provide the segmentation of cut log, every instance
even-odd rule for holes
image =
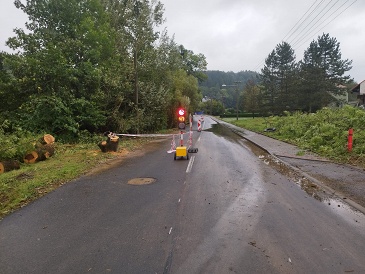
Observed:
[[[27,153],[24,158],[24,163],[29,163],[29,164],[41,161],[43,161],[52,156],[53,156],[55,151],[54,146],[53,144],[46,144],[48,145],[39,146],[33,151]]]
[[[41,150],[44,155],[45,155],[46,159],[54,155],[55,151],[55,148],[53,143],[49,144],[47,144],[40,148],[37,148]]]
[[[20,165],[18,161],[12,160],[8,160],[10,161],[1,161],[0,164],[0,174],[13,170],[20,169]]]
[[[50,134],[47,134],[45,135],[37,141],[40,143],[44,145],[49,144],[53,144],[55,142],[55,138]]]
[[[38,157],[38,155],[36,151],[31,151],[29,152],[25,155],[23,159],[24,163],[25,163],[29,164],[34,163],[37,161]]]

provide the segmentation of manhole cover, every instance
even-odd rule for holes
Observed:
[[[145,185],[154,183],[157,180],[154,178],[135,178],[128,181],[129,186],[130,185]]]

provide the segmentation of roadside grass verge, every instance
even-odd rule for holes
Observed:
[[[117,153],[102,153],[96,144],[77,144],[71,145],[69,144],[55,143],[56,149],[55,155],[45,161],[40,162],[33,164],[21,164],[21,169],[4,173],[0,175],[0,219],[15,210],[20,208],[52,191],[62,185],[74,179],[79,177],[99,165],[116,158],[141,147],[152,139],[148,138],[134,139],[126,138],[121,138]]]
[[[288,113],[282,116],[247,118],[223,118],[222,120],[235,125],[297,146],[304,151],[310,151],[335,162],[348,164],[357,166],[361,168],[365,168],[365,125],[363,121],[365,121],[365,111],[354,107],[346,106],[340,109],[333,109],[325,108],[315,113],[310,114],[300,113]],[[354,131],[353,140],[353,147],[351,152],[348,151],[347,144],[348,131],[351,127]],[[275,128],[275,131],[264,131],[271,128]]]

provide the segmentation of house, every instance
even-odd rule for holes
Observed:
[[[349,95],[347,91],[346,92],[347,87],[343,85],[337,85],[337,88],[342,91],[342,92],[338,94],[333,92],[329,91],[327,93],[332,96],[333,100],[328,106],[329,107],[341,107],[345,104],[348,104],[349,102]]]
[[[365,80],[358,84],[353,88],[351,89],[351,93],[357,95],[358,103],[357,101],[357,106],[364,106],[365,104]]]

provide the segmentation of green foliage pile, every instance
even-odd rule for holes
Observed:
[[[291,113],[287,112],[282,116],[273,116],[266,118],[244,119],[237,121],[231,118],[229,122],[248,129],[265,134],[283,141],[294,144],[303,149],[311,151],[325,157],[336,161],[359,165],[365,167],[365,111],[361,109],[350,106],[346,106],[339,109],[324,108],[314,113],[305,113],[297,112]],[[348,131],[351,127],[354,131],[353,138],[353,147],[352,152],[348,152],[347,147]],[[269,133],[263,131],[269,127],[277,130]]]
[[[298,112],[280,117],[276,117],[272,119],[272,123],[277,130],[275,135],[281,139],[298,145],[302,148],[311,150],[321,155],[333,158],[346,159],[350,156],[354,157],[365,156],[365,111],[361,109],[349,106],[338,109],[323,108],[314,114],[303,114]],[[354,128],[354,133],[353,150],[350,155],[347,151],[347,144],[348,130]]]
[[[7,160],[14,160],[23,161],[26,152],[33,150],[35,141],[38,139],[29,132],[20,129],[16,129],[10,134],[3,129],[7,128],[6,121],[0,126],[0,161]]]

